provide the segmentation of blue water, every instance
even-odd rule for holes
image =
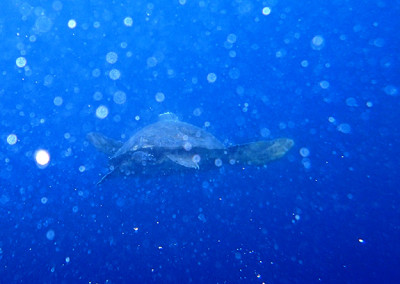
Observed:
[[[370,283],[400,283],[400,245],[400,166],[398,161],[400,136],[400,62],[399,57],[400,1],[281,1],[275,0],[191,1],[27,1],[14,0],[2,2],[0,14],[0,283]],[[95,150],[84,137],[93,130],[124,142],[140,128],[156,121],[159,113],[174,112],[182,120],[206,129],[227,145],[283,137],[294,139],[296,145],[285,157],[263,168],[224,166],[215,170],[162,177],[111,178],[99,186],[94,185],[107,170],[107,157]]]

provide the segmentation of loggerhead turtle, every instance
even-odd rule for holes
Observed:
[[[286,138],[280,138],[269,141],[260,141],[226,147],[217,139],[213,135],[198,127],[178,120],[177,116],[171,113],[164,113],[159,116],[159,121],[144,128],[135,133],[127,142],[116,141],[101,134],[92,132],[87,134],[87,138],[95,148],[109,156],[110,172],[104,176],[97,184],[101,183],[109,176],[116,173],[120,173],[126,176],[144,174],[165,175],[171,172],[187,169],[207,169],[225,164],[262,165],[282,157],[291,149],[294,144],[293,140]]]

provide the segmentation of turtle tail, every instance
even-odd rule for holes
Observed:
[[[260,141],[248,143],[246,144],[236,145],[228,148],[229,158],[232,159],[241,164],[263,165],[267,163],[280,158],[284,156],[294,145],[294,141],[290,139],[286,138],[280,138],[275,140],[267,141]]]

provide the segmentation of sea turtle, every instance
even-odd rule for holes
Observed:
[[[151,174],[156,175],[165,175],[173,171],[208,169],[214,167],[219,167],[224,164],[263,165],[269,162],[280,158],[286,154],[294,144],[293,140],[286,138],[281,138],[269,141],[258,141],[245,144],[226,147],[217,139],[213,135],[198,127],[181,121],[172,112],[159,115],[159,121],[144,128],[135,133],[127,142],[116,141],[101,134],[92,132],[88,134],[87,138],[95,148],[109,156],[110,171],[98,183],[103,182],[106,177],[116,173],[120,173],[126,176],[131,175]]]

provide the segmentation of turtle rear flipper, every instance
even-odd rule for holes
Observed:
[[[293,140],[286,138],[280,138],[275,140],[267,141],[261,141],[253,142],[245,144],[233,146],[228,148],[229,157],[234,160],[241,164],[263,165],[271,161],[278,159],[282,157],[291,149],[294,144]]]
[[[92,132],[87,134],[87,140],[98,150],[110,156],[114,155],[122,146],[124,144],[121,142],[107,137],[102,134],[94,132]]]

